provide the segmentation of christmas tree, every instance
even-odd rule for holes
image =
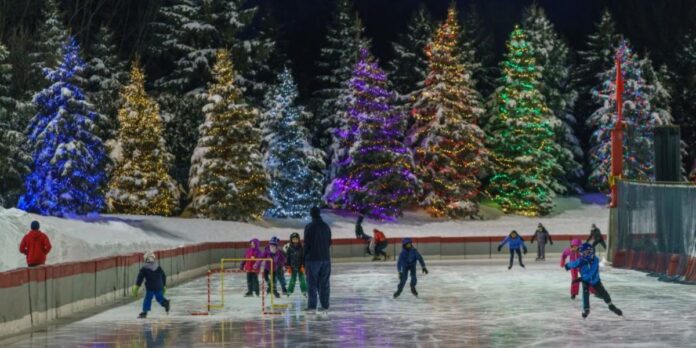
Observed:
[[[196,216],[228,220],[248,220],[260,218],[264,210],[270,206],[269,201],[266,195],[268,183],[264,172],[260,150],[261,137],[256,127],[258,115],[257,111],[244,102],[240,88],[236,86],[234,81],[235,75],[229,53],[225,50],[219,50],[216,57],[216,62],[213,68],[213,82],[208,87],[206,99],[208,103],[202,108],[205,115],[205,121],[199,128],[198,144],[191,159],[191,169],[189,182],[191,203],[190,208]]]
[[[623,179],[646,180],[653,176],[654,151],[653,146],[653,127],[661,123],[659,116],[652,108],[651,103],[655,93],[655,87],[648,84],[644,78],[640,60],[630,48],[626,40],[622,40],[616,51],[616,57],[621,63],[621,68],[624,82],[623,103],[623,119],[626,126],[623,138],[624,156]],[[590,160],[591,172],[588,180],[591,187],[603,191],[608,189],[609,185],[608,180],[610,173],[611,149],[611,130],[615,126],[616,116],[616,87],[615,82],[616,68],[614,65],[601,75],[603,82],[594,90],[595,102],[599,107],[588,120],[588,125],[592,130]]]
[[[298,96],[298,91],[290,71],[286,68],[278,77],[279,84],[268,91],[265,102],[265,111],[262,116],[263,137],[267,143],[267,149],[264,162],[266,171],[270,178],[269,194],[274,206],[267,211],[268,215],[280,218],[297,218],[306,217],[312,207],[319,205],[322,199],[324,161],[322,152],[309,144],[307,131],[301,123],[301,117],[305,112],[302,107],[295,106],[295,102]]]
[[[564,174],[557,178],[567,190],[577,193],[581,192],[580,180],[583,174],[582,164],[583,151],[573,129],[578,125],[573,113],[577,96],[571,74],[572,68],[570,60],[570,51],[567,45],[559,36],[543,10],[538,4],[535,3],[526,8],[522,25],[526,33],[537,64],[540,68],[541,76],[539,87],[547,105],[555,118],[556,142],[562,146],[564,150],[558,155],[557,160],[564,170]]]
[[[400,36],[398,41],[392,44],[395,55],[394,59],[389,63],[390,77],[396,91],[408,101],[414,94],[422,88],[428,71],[428,59],[425,53],[425,48],[431,38],[433,31],[433,24],[429,14],[425,6],[421,6],[412,18],[407,26],[406,33]]]
[[[180,191],[176,182],[168,173],[173,156],[166,151],[166,144],[162,136],[163,128],[158,104],[148,96],[144,88],[145,76],[137,60],[132,65],[129,84],[124,87],[121,93],[123,103],[118,113],[119,127],[116,145],[112,152],[115,163],[107,195],[108,210],[113,213],[145,215],[172,215],[178,210]]]
[[[409,134],[409,142],[413,148],[419,176],[423,182],[423,197],[420,203],[434,216],[448,216],[457,217],[478,215],[477,201],[480,197],[480,178],[488,164],[488,153],[484,145],[484,132],[478,127],[478,121],[484,111],[481,104],[481,97],[474,88],[474,83],[471,79],[471,71],[467,71],[457,48],[457,40],[459,33],[456,8],[452,5],[449,9],[447,19],[437,30],[426,52],[429,58],[429,71],[424,88],[414,104],[415,123]]]
[[[490,179],[488,190],[503,211],[528,216],[545,215],[553,209],[553,198],[556,192],[562,192],[563,188],[556,179],[563,169],[556,159],[562,149],[555,141],[553,115],[546,105],[539,89],[540,70],[535,61],[534,53],[523,30],[516,26],[507,44],[507,51],[501,67],[503,72],[502,85],[497,91],[494,112],[486,127],[489,135],[488,141],[495,173]]]
[[[394,109],[395,94],[389,91],[386,74],[381,70],[366,48],[362,48],[350,82],[350,95],[348,113],[349,120],[340,132],[339,137],[351,137],[354,141],[342,163],[337,176],[327,189],[326,200],[330,205],[357,212],[379,219],[391,219],[401,215],[403,209],[413,202],[418,192],[418,183],[414,173],[414,164],[410,151],[402,142],[405,124],[405,116]]]
[[[84,63],[79,56],[79,45],[71,37],[64,48],[64,57],[62,63],[55,69],[45,69],[45,75],[52,84],[34,96],[34,103],[39,111],[30,124],[28,141],[32,146],[32,171],[25,181],[26,192],[20,199],[18,205],[20,209],[45,215],[64,216],[74,214],[98,213],[105,205],[102,190],[105,179],[103,167],[105,156],[105,150],[101,139],[95,135],[96,126],[93,121],[96,116],[89,108],[82,91],[75,85],[75,75],[83,71]]]

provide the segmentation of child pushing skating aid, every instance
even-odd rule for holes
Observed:
[[[298,233],[292,233],[290,237],[290,243],[286,244],[284,248],[287,258],[288,268],[290,269],[291,275],[287,290],[287,295],[289,296],[293,293],[298,277],[299,279],[300,289],[305,298],[307,295],[307,285],[304,270],[304,250]]]
[[[416,287],[417,283],[416,268],[417,261],[421,265],[423,274],[429,274],[422,257],[418,250],[413,247],[411,238],[404,238],[402,241],[402,250],[399,256],[397,264],[397,269],[399,273],[399,282],[397,290],[392,297],[396,298],[400,295],[406,283],[406,281],[410,272],[411,282],[411,291],[414,296],[419,296]]]
[[[508,244],[510,255],[510,259],[508,269],[512,269],[514,258],[514,254],[517,253],[519,261],[520,266],[525,269],[525,267],[522,261],[522,255],[519,248],[523,248],[524,255],[527,253],[527,249],[521,236],[514,230],[499,244],[497,249],[499,253],[505,244]]]
[[[259,297],[259,283],[257,271],[254,269],[255,263],[254,261],[243,261],[240,266],[240,270],[246,271],[247,287],[247,292],[244,297],[252,297],[254,293]],[[258,239],[255,238],[250,241],[250,247],[246,250],[244,258],[247,259],[255,259],[260,257],[261,251],[259,248],[260,243]]]
[[[590,287],[594,288],[596,296],[604,300],[610,310],[621,317],[623,312],[613,304],[609,294],[601,282],[599,276],[599,259],[595,256],[594,249],[589,243],[583,243],[579,249],[580,257],[574,261],[565,264],[565,270],[579,269],[581,277],[578,280],[582,282],[583,288],[583,308],[582,317],[585,318],[589,315],[590,309],[589,295],[590,291]]]
[[[149,251],[145,253],[144,258],[145,264],[140,270],[135,284],[132,289],[132,296],[137,297],[139,289],[143,282],[145,282],[146,292],[142,307],[142,311],[137,318],[146,318],[148,313],[151,309],[152,299],[155,298],[157,302],[165,308],[166,313],[169,313],[170,307],[170,301],[164,297],[166,293],[166,274],[156,262],[155,252]]]
[[[259,258],[273,259],[273,279],[270,279],[270,275],[271,261],[258,261],[253,268],[258,269],[263,268],[263,274],[264,278],[269,285],[266,290],[269,294],[271,290],[271,280],[273,283],[273,295],[277,298],[281,297],[277,290],[276,283],[279,281],[283,294],[287,294],[284,272],[286,259],[279,247],[280,239],[274,236],[270,239],[268,244],[262,253]]]

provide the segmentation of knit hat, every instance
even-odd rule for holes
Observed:
[[[571,246],[575,246],[579,247],[582,243],[581,240],[577,239],[573,239],[571,242]]]
[[[274,236],[275,237],[272,237],[269,241],[269,245],[276,245],[276,246],[280,244],[280,240],[279,238]]]

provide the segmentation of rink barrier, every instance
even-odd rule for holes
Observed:
[[[644,250],[617,250],[614,254],[612,267],[630,269],[647,272],[652,275],[659,276],[664,280],[675,281],[681,281],[691,283],[696,283],[696,257],[684,254],[676,254]]]
[[[142,265],[143,253],[132,253],[90,260],[11,270],[0,273],[0,337],[16,334],[63,318],[74,317],[86,310],[114,305],[130,298],[130,290]],[[248,242],[212,242],[156,251],[158,262],[167,275],[167,286],[172,286],[206,274],[209,269],[216,267],[222,258],[243,258]],[[492,237],[413,237],[413,243],[426,260],[480,258],[508,258],[507,247],[498,254],[497,247],[505,235]],[[332,244],[332,256],[335,261],[369,261],[364,240],[352,239],[333,239]],[[557,257],[573,238],[584,239],[584,235],[553,235],[554,245],[547,244],[546,252]],[[401,238],[389,238],[387,252],[393,262],[401,250]],[[531,236],[524,236],[529,252],[527,258],[536,255],[536,246],[529,243]],[[684,263],[683,269],[696,274],[696,266],[693,262]]]

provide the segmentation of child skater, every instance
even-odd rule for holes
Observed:
[[[247,279],[247,288],[248,290],[244,297],[252,297],[254,293],[259,297],[259,283],[257,271],[254,269],[255,263],[251,261],[243,261],[240,267],[243,271],[246,271]],[[255,259],[260,257],[261,251],[259,248],[260,243],[258,239],[255,238],[250,241],[250,247],[246,250],[244,258],[247,259]]]
[[[270,239],[268,244],[260,256],[260,258],[268,258],[273,260],[273,295],[277,298],[281,297],[277,290],[276,281],[280,283],[281,288],[284,295],[287,295],[287,292],[284,274],[286,259],[279,247],[280,239],[274,236]],[[270,293],[271,289],[270,284],[270,261],[256,261],[255,269],[263,268],[263,274],[264,278],[269,285],[267,289],[267,293]]]
[[[525,267],[522,261],[522,255],[519,248],[522,248],[525,255],[527,252],[527,248],[521,236],[520,237],[514,229],[500,244],[497,249],[499,253],[503,247],[507,242],[509,247],[510,257],[509,265],[508,269],[512,269],[514,258],[514,253],[517,253],[519,261],[520,266],[525,269]]]
[[[304,272],[304,249],[301,243],[300,237],[298,233],[292,233],[290,236],[290,243],[286,244],[284,248],[286,254],[288,266],[291,272],[291,276],[287,290],[288,290],[287,295],[290,296],[294,291],[297,278],[299,278],[300,288],[303,296],[307,297],[307,285]]]
[[[561,256],[560,266],[565,267],[566,262],[566,258],[569,258],[570,262],[572,262],[578,259],[580,255],[578,250],[582,242],[577,239],[572,239],[570,247],[565,248]],[[579,290],[579,284],[576,280],[578,277],[578,269],[571,269],[571,288],[570,286],[571,299],[575,299],[578,294]]]
[[[411,285],[411,291],[414,296],[418,296],[418,293],[416,289],[417,282],[416,269],[416,262],[420,263],[423,274],[429,274],[422,257],[418,250],[413,247],[411,238],[404,238],[402,241],[402,250],[399,256],[397,264],[397,269],[399,273],[399,277],[400,281],[397,290],[392,297],[396,298],[400,295],[406,283],[409,273],[411,278],[410,287]]]
[[[148,313],[151,309],[153,296],[159,304],[163,306],[168,315],[170,308],[170,301],[164,297],[166,290],[166,274],[156,262],[155,252],[149,251],[144,254],[144,259],[145,263],[139,272],[136,282],[132,289],[132,293],[134,297],[137,297],[139,289],[144,281],[146,288],[146,292],[142,307],[142,311],[137,318],[146,318]]]
[[[610,310],[621,317],[623,312],[613,304],[610,296],[604,287],[599,277],[599,259],[595,256],[593,247],[588,243],[583,243],[579,249],[580,257],[574,261],[565,264],[565,270],[580,269],[581,280],[583,287],[583,308],[582,317],[585,318],[589,315],[590,309],[589,297],[590,287],[594,288],[596,296],[604,300]]]

